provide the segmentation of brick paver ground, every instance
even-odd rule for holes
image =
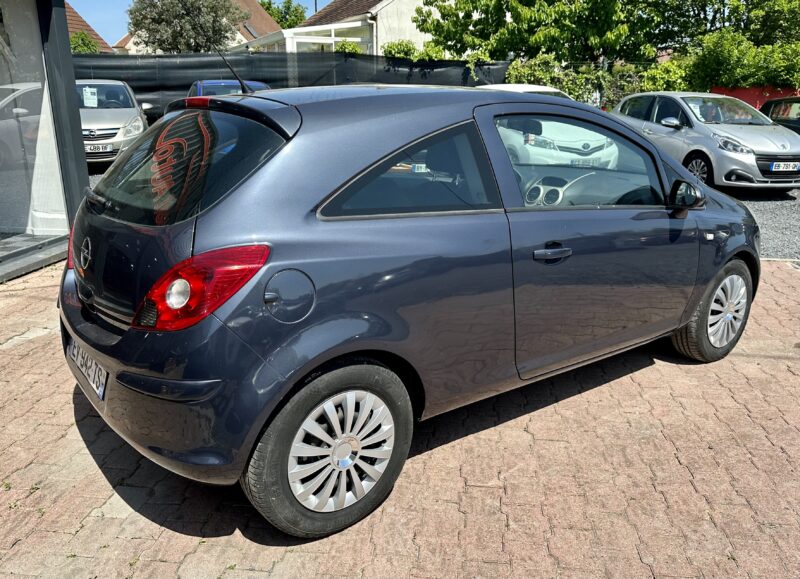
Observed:
[[[313,542],[294,541],[268,528],[237,489],[208,487],[179,478],[142,458],[104,425],[77,389],[62,359],[55,302],[60,265],[0,286],[0,575],[71,577],[220,577],[290,576],[549,577],[799,577],[800,569],[800,268],[787,262],[764,263],[764,277],[746,334],[731,357],[711,365],[695,365],[674,357],[666,344],[654,344],[422,423],[415,436],[412,454],[389,500],[367,520],[336,536]]]

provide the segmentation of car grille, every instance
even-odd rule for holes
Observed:
[[[102,160],[111,160],[115,158],[117,154],[117,151],[109,151],[107,152],[86,152],[85,154],[87,159]]]
[[[83,140],[86,142],[112,139],[119,132],[119,128],[107,128],[105,129],[86,129],[82,130]]]
[[[774,179],[779,179],[784,178],[788,180],[794,180],[800,177],[800,170],[796,171],[771,171],[770,168],[772,162],[800,162],[800,155],[783,155],[761,156],[756,156],[756,162],[759,170],[764,177]]]

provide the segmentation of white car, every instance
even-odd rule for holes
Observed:
[[[610,169],[616,168],[619,153],[613,141],[603,137],[596,132],[576,126],[569,126],[562,123],[551,123],[543,121],[534,127],[526,127],[514,122],[513,117],[508,117],[497,126],[512,161],[522,165],[561,165],[591,167]],[[568,95],[555,88],[542,85],[520,84],[498,84],[475,87],[484,90],[494,90],[555,96],[572,100]]]
[[[21,161],[27,158],[32,159],[35,153],[35,145],[37,136],[42,97],[42,89],[39,83],[28,82],[0,85],[0,167],[7,166]]]

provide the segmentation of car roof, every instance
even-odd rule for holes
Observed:
[[[662,96],[685,97],[716,97],[737,98],[732,96],[718,93],[704,92],[674,91],[652,91],[648,92],[642,92],[633,94],[626,97],[627,98],[642,96]]]
[[[765,105],[770,103],[783,102],[800,102],[800,95],[794,95],[790,96],[778,97],[777,98],[766,100],[763,104]]]
[[[366,106],[371,115],[378,113],[378,109],[385,108],[387,113],[391,113],[398,100],[412,104],[422,115],[426,108],[432,108],[447,104],[455,107],[462,106],[470,111],[476,106],[505,102],[539,102],[563,104],[563,98],[556,101],[556,97],[504,91],[477,90],[473,88],[447,86],[358,84],[346,85],[276,89],[262,92],[256,91],[254,95],[301,108],[323,103],[334,103],[343,110],[351,108],[358,109]]]
[[[218,85],[229,86],[234,85],[239,86],[239,81],[231,79],[210,79],[206,80],[199,80],[196,82],[203,84]],[[244,83],[261,84],[267,84],[262,81],[246,80],[245,78]]]
[[[76,84],[85,83],[97,84],[120,85],[126,85],[126,83],[122,81],[118,80],[104,79],[76,79]]]

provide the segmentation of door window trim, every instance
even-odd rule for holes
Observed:
[[[655,102],[654,106],[651,107],[648,122],[661,125],[655,119],[659,106],[659,100],[667,100],[671,101],[678,106],[679,109],[684,118],[682,122],[685,121],[684,126],[690,128],[694,126],[689,114],[687,114],[684,108],[678,100],[672,97],[662,96],[657,96]]]
[[[495,175],[490,156],[485,144],[482,133],[474,119],[466,119],[426,134],[397,148],[375,161],[340,185],[320,202],[315,211],[316,218],[320,221],[348,221],[382,219],[402,219],[422,217],[474,215],[501,213],[505,212],[504,201]],[[363,178],[376,170],[393,157],[405,150],[446,132],[471,125],[481,146],[473,151],[477,157],[477,163],[483,163],[487,179],[492,188],[489,193],[493,193],[497,201],[497,207],[457,210],[441,210],[398,213],[380,213],[360,215],[322,215],[323,210],[337,197]]]

